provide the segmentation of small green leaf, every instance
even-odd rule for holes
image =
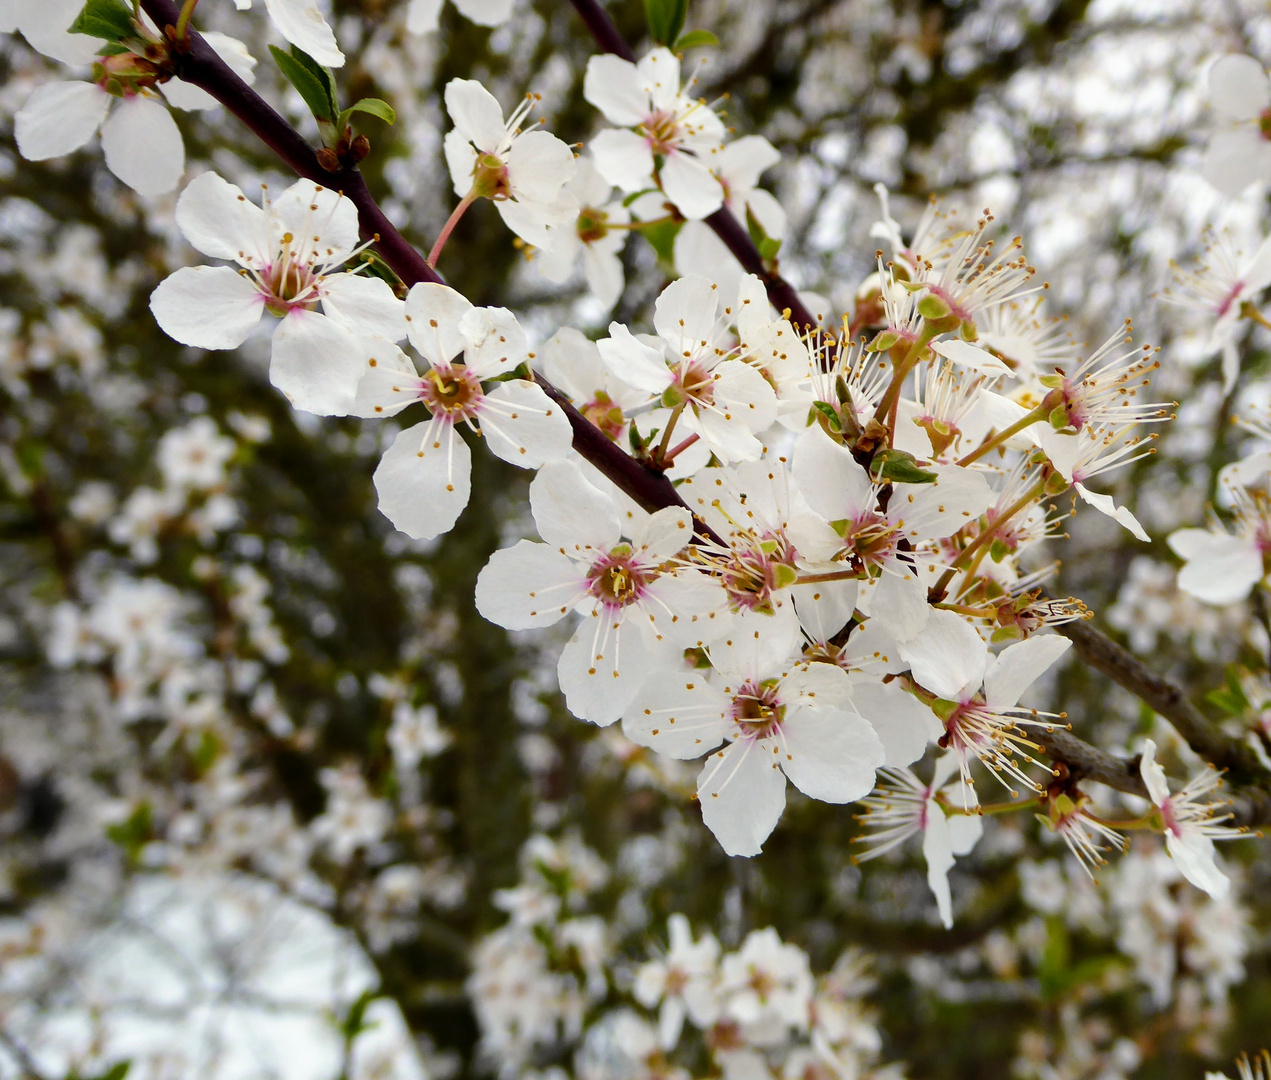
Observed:
[[[95,55],[105,57],[127,54],[130,50],[121,44],[108,42],[99,49]]]
[[[765,262],[770,262],[775,258],[781,247],[782,241],[777,238],[770,237],[761,223],[747,205],[746,212],[746,222],[748,231],[752,241]]]
[[[69,32],[83,34],[113,42],[136,36],[137,31],[133,22],[130,8],[121,0],[88,0],[79,15],[69,28]]]
[[[300,94],[317,121],[332,123],[339,113],[332,74],[302,51],[292,45],[290,53],[270,44],[270,51],[283,74]]]
[[[718,38],[711,32],[699,29],[682,34],[672,47],[672,52],[680,52],[697,47],[718,47],[720,43]]]
[[[626,196],[623,200],[621,205],[625,208],[629,208],[635,201],[641,197],[657,190],[656,188],[647,188],[632,193]]]
[[[350,1007],[341,1025],[341,1032],[346,1042],[351,1042],[362,1032],[373,1026],[365,1024],[365,1015],[367,1007],[378,995],[375,991],[366,989]]]
[[[144,846],[154,836],[152,812],[148,802],[142,802],[136,807],[131,815],[125,820],[109,826],[105,829],[107,838],[122,848],[129,862],[136,863]]]
[[[880,450],[875,456],[870,466],[871,475],[876,480],[888,480],[899,483],[934,483],[938,478],[936,473],[919,468],[913,455],[901,450],[892,448]]]
[[[344,110],[340,115],[338,125],[341,131],[348,125],[351,115],[356,112],[369,114],[391,125],[395,122],[395,110],[386,102],[377,98],[365,98],[356,102]]]
[[[835,432],[841,432],[842,428],[840,416],[833,406],[827,403],[819,401],[813,401],[812,408],[823,415],[830,429]],[[809,411],[809,426],[816,418],[815,412]]]
[[[650,36],[656,43],[668,46],[678,38],[683,27],[687,13],[688,0],[643,0],[647,24]]]
[[[399,277],[379,254],[369,249],[362,251],[358,257],[359,262],[366,265],[365,275],[381,279],[391,286],[400,299],[404,298],[406,291],[406,287]]]
[[[684,223],[668,221],[649,226],[641,230],[641,234],[647,239],[663,262],[670,266],[674,264],[674,241]]]

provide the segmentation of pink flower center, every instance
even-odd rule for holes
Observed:
[[[775,682],[767,681],[759,683],[749,680],[737,691],[730,709],[730,715],[741,730],[743,736],[749,739],[760,739],[770,737],[779,729],[785,714],[785,706],[781,704],[777,697]]]
[[[1215,314],[1220,318],[1226,315],[1236,301],[1241,295],[1245,288],[1245,282],[1241,281],[1237,281],[1216,307]]]
[[[424,378],[420,393],[422,398],[434,415],[440,415],[454,424],[474,418],[478,413],[484,395],[479,380],[463,364],[446,364],[431,369]]]
[[[593,399],[582,406],[579,411],[608,438],[614,442],[618,439],[626,421],[621,408],[603,391],[598,391]]]
[[[722,580],[730,606],[735,611],[747,610],[770,614],[775,610],[773,599],[777,591],[794,583],[797,578],[796,559],[798,553],[782,531],[756,537],[750,545],[735,545],[722,571]]]
[[[608,610],[619,610],[639,600],[656,576],[656,572],[635,563],[630,546],[621,544],[595,562],[587,572],[588,592]]]
[[[273,314],[282,317],[297,308],[312,310],[318,305],[315,276],[309,268],[293,260],[288,252],[284,252],[279,260],[270,264],[260,276],[266,308]],[[284,242],[289,242],[289,234],[284,237]]]
[[[678,149],[678,143],[681,137],[679,119],[675,113],[656,109],[645,118],[640,127],[654,154],[663,156],[671,154]]]

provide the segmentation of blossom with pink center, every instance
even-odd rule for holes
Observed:
[[[347,415],[353,408],[358,382],[370,356],[405,335],[404,308],[386,282],[343,268],[359,251],[357,210],[350,199],[302,179],[260,208],[250,202],[238,187],[207,171],[188,185],[177,202],[176,221],[188,240],[203,253],[238,265],[184,267],[163,280],[151,295],[150,308],[161,328],[178,342],[206,349],[231,349],[243,344],[266,311],[281,318],[272,341],[270,380],[298,409],[323,415]]]
[[[1222,352],[1223,394],[1231,390],[1239,373],[1239,357],[1236,340],[1241,322],[1243,305],[1254,300],[1271,282],[1271,238],[1265,239],[1251,258],[1246,258],[1226,233],[1216,234],[1209,232],[1202,262],[1193,269],[1183,270],[1175,265],[1172,286],[1163,295],[1163,299],[1176,305],[1198,311],[1206,321],[1212,320],[1206,350],[1207,356]]]
[[[1230,880],[1216,867],[1213,841],[1235,839],[1245,835],[1245,829],[1223,824],[1231,818],[1230,814],[1215,814],[1218,807],[1208,796],[1223,783],[1220,774],[1209,766],[1178,792],[1171,795],[1163,768],[1155,760],[1155,742],[1147,738],[1140,761],[1140,772],[1152,801],[1159,809],[1163,822],[1167,851],[1180,872],[1193,884],[1216,898],[1222,898],[1230,890]]]
[[[874,728],[850,706],[850,682],[844,670],[830,664],[800,664],[798,627],[779,619],[746,624],[741,633],[716,640],[707,649],[714,673],[668,669],[651,675],[623,715],[623,731],[633,741],[678,759],[693,759],[724,743],[728,744],[708,759],[697,780],[703,820],[729,855],[757,855],[783,812],[787,778],[807,796],[831,803],[847,803],[862,797],[873,787],[875,770],[883,764],[885,753]]]
[[[936,609],[921,632],[898,647],[909,664],[913,681],[936,697],[931,709],[942,719],[946,731],[939,743],[957,755],[964,779],[970,779],[969,761],[977,758],[1005,784],[1009,776],[1032,790],[1040,790],[1038,783],[1022,771],[1022,764],[1033,763],[1028,751],[1037,747],[1027,739],[1025,727],[1053,728],[1059,718],[1017,705],[1023,692],[1072,646],[1070,641],[1056,635],[1034,635],[992,656],[980,635],[964,618],[951,611]]]
[[[708,931],[695,943],[688,919],[682,913],[674,913],[668,918],[669,948],[665,956],[645,963],[636,970],[631,993],[637,1002],[647,1008],[659,1007],[659,1033],[663,1047],[669,1051],[677,1044],[686,1018],[691,1018],[696,1027],[703,1028],[714,1022],[720,1012],[716,987],[719,943]]]
[[[487,390],[483,382],[512,372],[528,358],[525,332],[506,308],[476,308],[457,292],[441,284],[421,283],[411,288],[404,305],[408,338],[429,365],[421,376],[405,353],[385,341],[363,365],[352,412],[365,417],[391,417],[417,401],[429,407],[431,418],[399,432],[373,475],[380,509],[399,530],[421,540],[449,531],[467,504],[470,493],[471,455],[457,428],[462,424],[479,431],[489,449],[498,457],[524,468],[535,468],[568,455],[573,431],[563,413],[536,382],[510,378]]]
[[[777,415],[777,399],[771,384],[742,355],[749,355],[728,327],[738,316],[738,309],[730,303],[721,313],[718,288],[705,277],[690,275],[670,283],[655,303],[654,324],[658,338],[636,337],[622,323],[610,323],[610,337],[598,341],[601,357],[615,376],[670,408],[679,408],[684,425],[701,439],[722,462],[755,461],[764,449],[756,435],[772,425]]]
[[[953,926],[952,899],[948,876],[957,855],[968,855],[982,834],[982,821],[975,809],[977,805],[974,791],[963,783],[954,784],[944,797],[953,804],[948,814],[938,798],[960,765],[957,755],[950,753],[936,759],[931,783],[924,783],[908,768],[883,768],[877,791],[861,801],[865,808],[864,825],[870,833],[860,838],[860,842],[871,845],[867,851],[855,858],[859,862],[875,858],[897,847],[913,836],[921,834],[929,887],[936,898],[941,921],[947,929]]]
[[[1055,471],[1071,484],[1079,497],[1085,502],[1120,524],[1140,540],[1146,542],[1150,539],[1128,507],[1117,506],[1111,496],[1090,490],[1085,483],[1099,474],[1128,464],[1154,452],[1144,444],[1154,437],[1144,438],[1134,434],[1134,422],[1121,426],[1088,424],[1075,433],[1057,431],[1051,425],[1039,424],[1026,429],[1025,435],[1041,448]]]
[[[1228,532],[1216,520],[1210,529],[1188,528],[1177,530],[1168,537],[1169,547],[1185,561],[1178,577],[1179,588],[1200,600],[1212,604],[1229,604],[1245,599],[1265,575],[1268,557],[1271,553],[1271,497],[1262,489],[1232,488],[1235,513],[1234,532]]]
[[[901,642],[915,636],[928,618],[927,587],[920,573],[916,555],[902,546],[904,540],[911,546],[951,536],[993,504],[994,496],[982,474],[958,467],[937,468],[938,479],[934,483],[897,485],[885,511],[879,508],[879,489],[848,450],[817,426],[807,432],[796,442],[793,472],[810,507],[825,520],[833,523],[840,540],[833,557],[839,569],[855,571],[860,578],[878,580],[870,599],[870,610]]]
[[[711,170],[713,157],[721,148],[725,133],[724,125],[709,104],[692,98],[681,89],[679,60],[667,48],[657,47],[635,65],[609,53],[590,58],[584,84],[584,98],[601,111],[607,120],[624,130],[604,130],[590,143],[591,152],[602,177],[631,193],[657,184],[686,219],[703,219],[724,204],[724,189]]]
[[[495,553],[477,579],[476,608],[489,620],[512,630],[551,626],[573,609],[585,617],[559,657],[558,678],[570,712],[603,726],[619,718],[650,672],[671,662],[676,651],[699,640],[695,616],[715,605],[717,588],[704,574],[671,563],[692,537],[691,516],[680,507],[666,507],[631,529],[631,539],[624,543],[618,510],[612,499],[589,483],[572,460],[545,464],[530,486],[531,507],[544,544],[526,540]]]
[[[1237,196],[1252,183],[1271,178],[1271,142],[1267,139],[1271,126],[1271,84],[1261,64],[1250,55],[1230,54],[1219,58],[1210,69],[1208,78],[1210,103],[1220,119],[1220,126],[1211,139],[1201,166],[1202,175],[1223,194]]]

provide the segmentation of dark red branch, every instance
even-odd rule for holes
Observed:
[[[611,53],[634,63],[634,54],[627,42],[607,14],[595,0],[570,0],[575,9],[603,52]]]

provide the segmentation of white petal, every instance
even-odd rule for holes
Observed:
[[[263,268],[264,262],[271,257],[271,241],[265,213],[245,196],[241,189],[211,171],[199,175],[186,186],[178,200],[175,213],[176,221],[185,237],[197,250],[211,257],[237,261],[252,267]]]
[[[1268,78],[1260,63],[1252,57],[1244,54],[1230,54],[1221,57],[1210,67],[1208,79],[1210,104],[1219,112],[1235,121],[1256,121],[1271,102],[1271,95],[1268,91]]]
[[[654,107],[660,109],[666,109],[675,104],[680,92],[680,67],[678,58],[666,47],[658,46],[645,55],[635,66],[644,87]]]
[[[119,103],[102,126],[102,145],[107,165],[116,176],[142,195],[157,195],[175,189],[184,170],[184,148],[180,133],[166,107],[151,99],[136,97]]]
[[[105,118],[111,102],[111,97],[91,82],[58,82],[39,85],[14,117],[14,131],[20,154],[29,161],[40,161],[70,153],[87,143]]]
[[[626,326],[613,321],[609,326],[610,336],[597,342],[601,359],[614,376],[633,387],[653,393],[661,394],[673,382],[673,375],[660,351],[649,346],[637,339]]]
[[[969,469],[951,466],[937,468],[938,479],[934,483],[918,485],[899,485],[894,489],[887,516],[894,521],[903,521],[903,527],[913,537],[927,540],[942,539],[952,535],[993,505],[996,497],[983,474]]]
[[[751,433],[764,432],[777,418],[777,400],[771,385],[756,368],[740,360],[725,360],[717,365],[713,371],[715,404],[721,409],[724,421],[742,424]]]
[[[379,508],[396,528],[417,539],[429,539],[449,531],[467,504],[470,492],[471,457],[467,445],[452,427],[429,420],[400,432],[375,471],[374,482],[379,498]]]
[[[335,273],[324,278],[319,288],[324,313],[356,333],[381,336],[392,341],[400,341],[406,336],[405,305],[395,295],[392,288],[383,280],[350,273]]]
[[[701,220],[723,206],[724,190],[706,164],[697,158],[681,152],[669,155],[664,162],[660,174],[663,191],[684,217],[690,220]]]
[[[831,803],[847,803],[863,797],[874,787],[876,769],[884,764],[884,748],[873,727],[856,713],[840,709],[794,708],[789,711],[781,729],[782,737],[773,740],[776,757],[787,776],[802,792],[812,798]]]
[[[884,748],[886,765],[896,767],[907,766],[921,757],[929,745],[944,734],[944,727],[932,711],[915,697],[894,684],[882,684],[871,680],[852,684],[852,707],[872,725]]]
[[[455,8],[468,19],[476,24],[490,27],[499,25],[507,21],[511,14],[514,0],[454,0]]]
[[[576,166],[573,153],[564,142],[549,132],[541,130],[531,130],[516,138],[506,155],[509,185],[514,199],[544,204],[552,202],[560,188],[573,177]]]
[[[1170,832],[1166,833],[1166,845],[1168,853],[1179,870],[1187,880],[1216,899],[1224,898],[1230,890],[1230,880],[1216,867],[1213,841],[1197,829],[1184,827],[1182,836]]]
[[[496,384],[486,395],[479,413],[481,430],[491,451],[498,457],[524,468],[538,468],[546,462],[563,459],[571,452],[572,428],[562,409],[547,396],[539,385],[525,380],[516,379]]]
[[[936,898],[941,921],[947,930],[953,926],[951,892],[947,875],[954,863],[948,821],[942,808],[933,800],[928,800],[927,824],[923,841],[923,851],[927,866],[927,878],[929,887]]]
[[[475,594],[475,605],[484,618],[508,629],[519,630],[552,625],[565,615],[586,588],[584,573],[578,564],[547,545],[521,539],[513,548],[496,551],[478,576]]]
[[[761,174],[781,160],[780,152],[763,136],[749,135],[732,141],[726,145],[713,161],[716,171],[725,178],[731,191],[748,191],[756,187]]]
[[[854,580],[844,580],[791,586],[791,590],[800,624],[814,642],[825,643],[842,631],[854,614],[860,584]]]
[[[984,349],[955,338],[933,342],[931,346],[933,350],[953,363],[983,374],[994,375],[1003,375],[1014,378],[1016,373],[1001,360]]]
[[[345,57],[338,47],[332,30],[323,17],[313,0],[265,0],[266,9],[275,26],[284,38],[307,53],[320,64],[327,67],[340,67],[345,63]]]
[[[1232,197],[1239,196],[1250,184],[1267,178],[1266,163],[1262,150],[1265,144],[1260,135],[1251,127],[1217,132],[1212,136],[1201,164],[1201,172],[1205,179],[1222,193]]]
[[[1183,529],[1171,534],[1168,540],[1171,549],[1188,561],[1177,577],[1179,588],[1207,604],[1228,604],[1244,599],[1263,576],[1263,561],[1260,553],[1248,539],[1197,529]]]
[[[303,252],[313,252],[323,261],[348,255],[359,244],[359,222],[357,209],[352,200],[331,189],[304,178],[291,185],[272,202],[270,211],[283,232],[292,232],[294,239],[293,248]]]
[[[705,680],[703,671],[662,671],[649,678],[623,714],[623,732],[630,740],[673,758],[685,760],[697,758],[714,749],[723,741],[730,725],[726,718],[731,700]]]
[[[900,572],[883,572],[870,596],[870,611],[873,617],[900,642],[908,641],[921,632],[928,622],[930,614],[926,584],[916,569],[906,560],[896,559],[891,562]]]
[[[456,129],[447,133],[443,140],[443,150],[455,194],[461,198],[465,197],[472,188],[476,164],[479,154],[461,132]]]
[[[101,40],[83,34],[67,32],[83,7],[81,0],[20,0],[15,4],[10,1],[9,17],[5,21],[7,28],[19,29],[30,45],[40,53],[62,63],[74,66],[86,65],[97,59],[95,53],[102,44]]]
[[[353,409],[359,382],[367,366],[367,342],[355,336],[337,322],[318,313],[296,309],[287,315],[276,330],[273,340],[270,368],[270,382],[288,398],[294,408],[322,416],[344,416]]]
[[[916,637],[900,644],[900,652],[909,663],[915,680],[924,687],[947,700],[958,700],[963,688],[977,689],[983,679],[988,657],[987,645],[973,627],[957,613],[941,609],[933,609],[925,627]]]
[[[540,534],[547,544],[581,559],[591,560],[593,552],[608,553],[619,541],[621,529],[618,512],[611,499],[588,481],[574,461],[558,461],[545,464],[530,484],[531,509]]]
[[[511,312],[502,307],[483,307],[468,309],[459,320],[459,329],[465,341],[465,364],[478,378],[485,379],[510,372],[527,359],[528,349],[526,335]]]
[[[1111,496],[1090,491],[1080,481],[1073,486],[1081,499],[1107,516],[1111,517],[1141,541],[1150,543],[1150,538],[1129,509],[1125,507],[1117,507]]]
[[[612,621],[603,612],[584,619],[562,652],[558,665],[558,680],[569,710],[574,715],[602,726],[610,724],[621,717],[653,668],[655,661],[666,657],[652,655],[639,629],[634,625]]]
[[[495,153],[507,132],[501,106],[489,91],[477,81],[455,78],[447,84],[444,95],[447,112],[461,136],[485,153]]]
[[[609,182],[628,192],[639,191],[651,185],[654,163],[652,152],[646,140],[627,130],[605,129],[591,141],[590,148],[598,172]]]
[[[611,309],[620,296],[625,285],[623,264],[618,254],[599,251],[592,245],[583,245],[583,267],[585,280],[593,296],[605,312]]]
[[[455,290],[443,285],[431,283],[418,283],[410,289],[405,302],[408,336],[411,343],[430,364],[437,366],[446,364],[464,350],[467,343],[459,328],[460,321],[472,307],[471,303]]]
[[[1071,648],[1071,641],[1056,634],[1046,634],[1033,636],[1009,646],[989,661],[984,678],[984,699],[991,708],[1001,710],[1015,707],[1025,690]]]
[[[645,563],[658,564],[666,561],[685,548],[692,536],[692,522],[690,513],[684,508],[672,506],[659,510],[632,530],[631,535],[636,554]]]
[[[1169,798],[1170,792],[1163,768],[1155,760],[1156,745],[1152,739],[1145,739],[1140,759],[1140,773],[1152,801],[1159,807]]]
[[[693,355],[705,350],[715,337],[715,326],[719,292],[711,281],[699,275],[688,275],[673,282],[664,289],[655,303],[654,326],[657,332],[670,346],[677,357]]]
[[[258,323],[264,307],[264,299],[255,285],[230,267],[184,267],[162,281],[150,296],[150,309],[160,327],[171,337],[184,344],[210,349],[235,348],[244,341]]]
[[[703,819],[727,854],[738,856],[758,855],[784,810],[786,779],[769,752],[760,744],[744,740],[730,745],[708,759],[699,775],[697,795],[701,804]]]
[[[444,0],[410,0],[407,8],[406,21],[406,28],[409,33],[416,34],[423,34],[436,31],[439,25],[439,16]]]
[[[623,127],[634,126],[642,122],[649,112],[649,100],[634,64],[611,54],[597,54],[589,58],[584,83],[584,97],[590,104],[599,109],[609,122]]]
[[[865,471],[846,448],[834,442],[818,425],[800,436],[795,446],[793,473],[810,507],[828,521],[849,519],[873,506],[872,486]]]
[[[348,414],[366,418],[385,418],[395,415],[410,405],[423,399],[424,381],[418,375],[408,357],[391,343],[385,341],[374,344],[366,361],[367,366],[358,382],[354,401]]]

